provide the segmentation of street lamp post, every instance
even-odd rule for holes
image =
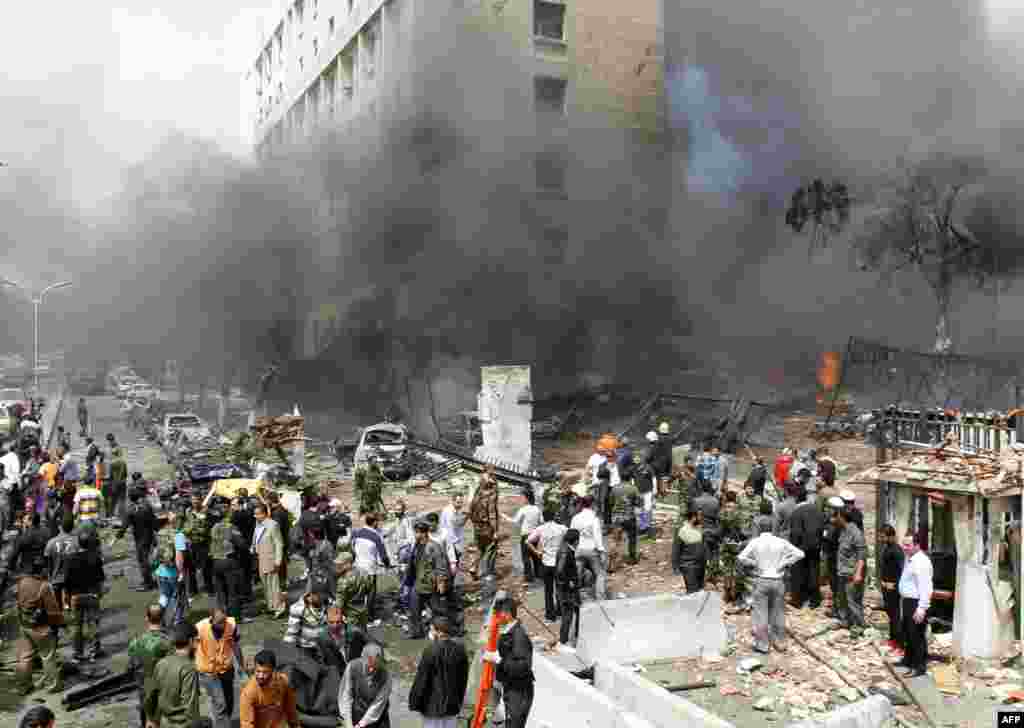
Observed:
[[[53,284],[43,289],[39,295],[31,298],[34,308],[34,356],[33,379],[36,396],[38,395],[39,387],[39,310],[47,293],[53,290],[68,287],[72,285],[72,281],[65,281],[59,283]],[[1,279],[0,285],[6,285],[21,289],[27,293],[27,291],[23,286],[6,279]]]

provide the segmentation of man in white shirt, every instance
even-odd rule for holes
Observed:
[[[607,453],[596,451],[589,457],[587,464],[587,472],[589,473],[591,485],[596,486],[598,482],[597,472],[599,468],[607,462]]]
[[[559,617],[555,599],[555,569],[558,551],[565,533],[569,529],[554,520],[555,513],[545,513],[545,522],[530,533],[527,537],[527,545],[535,556],[540,557],[545,593],[545,619],[549,622],[554,622]]]
[[[378,622],[374,618],[377,593],[377,575],[393,568],[383,540],[377,529],[378,520],[376,514],[366,514],[364,519],[365,527],[352,530],[351,538],[352,549],[354,556],[355,567],[360,573],[371,577],[373,586],[371,594],[367,597],[367,610],[370,626],[377,626]]]
[[[570,527],[580,532],[580,539],[576,551],[576,560],[581,580],[583,570],[589,571],[594,579],[594,597],[597,601],[606,599],[606,579],[607,557],[603,536],[601,521],[593,510],[593,497],[587,496],[581,500],[581,511],[571,520]]]
[[[7,443],[4,447],[4,455],[0,458],[0,462],[4,467],[4,475],[0,486],[5,491],[9,493],[15,489],[20,480],[21,472],[21,466],[19,458],[12,443]]]
[[[511,518],[504,514],[500,514],[503,520],[518,527],[520,536],[521,559],[523,564],[524,582],[528,585],[541,576],[541,563],[527,547],[527,538],[543,521],[541,510],[535,503],[535,499],[531,490],[524,489],[522,493],[523,503],[515,515]]]
[[[452,494],[451,503],[442,510],[440,517],[440,528],[448,534],[448,540],[460,556],[464,550],[464,535],[465,515],[463,511],[464,505],[464,498],[461,493]]]
[[[805,557],[803,552],[786,540],[773,535],[769,523],[762,521],[759,526],[761,532],[756,538],[750,541],[737,558],[740,563],[753,568],[756,574],[753,602],[753,626],[755,641],[754,650],[763,653],[769,652],[769,643],[778,651],[783,652],[787,649],[784,642],[785,630],[785,568]]]
[[[918,677],[926,674],[927,649],[926,631],[927,625],[927,615],[933,591],[933,566],[929,557],[921,548],[921,534],[906,533],[901,546],[906,557],[898,586],[901,599],[904,658],[898,665],[907,668],[907,677]]]

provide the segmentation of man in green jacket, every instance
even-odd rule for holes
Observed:
[[[132,639],[128,647],[129,667],[135,671],[140,697],[140,724],[145,727],[146,721],[145,705],[146,691],[150,686],[157,663],[174,651],[170,641],[161,633],[162,610],[159,604],[153,604],[146,609],[146,631]]]
[[[426,520],[415,523],[416,543],[407,579],[411,583],[413,596],[410,612],[410,639],[423,639],[426,635],[421,614],[423,607],[429,603],[434,614],[442,614],[440,597],[445,596],[450,586],[450,569],[447,557],[443,548],[429,537],[430,525]]]
[[[109,471],[109,482],[105,484],[105,494],[107,514],[107,518],[122,517],[127,490],[128,468],[123,452],[120,448],[114,447],[111,452],[112,460]]]
[[[172,641],[175,652],[160,660],[155,667],[151,683],[146,692],[145,710],[147,717],[147,728],[191,728],[193,721],[200,717],[199,698],[199,681],[194,659],[197,642],[197,632],[193,625],[184,623],[175,626]]]

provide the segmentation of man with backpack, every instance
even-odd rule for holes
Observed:
[[[64,625],[64,614],[45,575],[45,561],[40,557],[32,563],[30,572],[17,581],[16,592],[20,635],[17,647],[16,683],[20,694],[27,695],[33,691],[33,663],[37,657],[42,661],[44,677],[43,687],[51,693],[63,692],[63,683],[57,647],[56,628]]]
[[[198,573],[202,570],[202,590],[208,594],[214,594],[212,568],[210,553],[210,532],[213,524],[206,509],[215,491],[211,488],[205,499],[193,492],[191,508],[187,510],[185,515],[184,532],[188,543],[190,566],[188,570],[188,583],[190,596],[199,593]]]
[[[233,523],[231,511],[225,510],[219,521],[213,527],[210,537],[210,557],[213,568],[213,578],[217,603],[228,615],[236,620],[241,621],[241,586],[242,570],[239,555],[248,551],[247,543],[243,534]]]
[[[178,529],[178,514],[172,510],[167,516],[166,525],[157,533],[154,563],[159,591],[159,603],[163,610],[163,624],[165,628],[183,623],[186,604],[184,592],[186,540],[183,532]]]

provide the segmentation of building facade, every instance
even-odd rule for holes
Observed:
[[[573,132],[576,119],[598,115],[604,124],[657,142],[665,132],[664,73],[661,0],[632,0],[628,4],[609,0],[293,0],[285,6],[246,77],[250,125],[256,155],[263,160],[321,133],[370,128],[414,92],[415,76],[404,72],[412,66],[418,36],[444,22],[459,23],[463,31],[499,39],[494,48],[512,49],[515,83],[522,83],[522,97],[531,99],[536,127],[523,133],[536,139],[530,174],[536,182],[536,204],[531,206],[530,225],[544,242],[545,261],[556,266],[572,258],[573,233],[568,221],[580,218],[573,180],[593,177],[593,171],[572,161],[586,156],[574,149],[583,135]],[[316,356],[323,349],[343,315],[337,303],[318,297],[313,286],[300,357]],[[330,269],[331,224],[345,208],[344,200],[332,200],[333,190],[322,189],[325,251],[321,269]],[[457,72],[480,72],[469,57]]]

